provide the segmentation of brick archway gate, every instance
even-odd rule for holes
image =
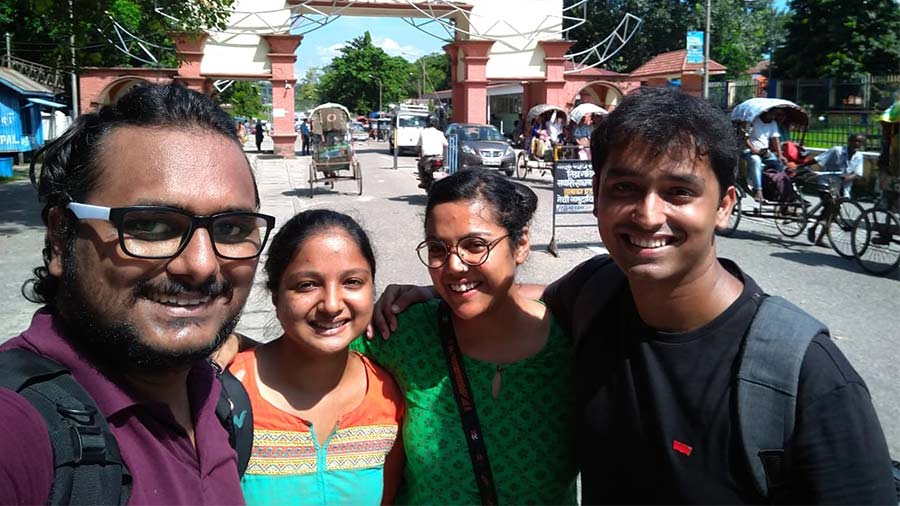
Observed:
[[[487,85],[498,82],[521,82],[524,89],[523,108],[538,103],[549,103],[565,107],[571,95],[567,90],[567,52],[573,42],[564,40],[563,19],[572,19],[562,1],[532,0],[469,0],[464,3],[452,0],[429,0],[423,3],[412,0],[237,0],[225,31],[173,34],[180,65],[174,72],[147,80],[154,82],[176,81],[195,91],[210,93],[216,80],[268,80],[272,82],[275,155],[293,157],[296,134],[293,129],[296,49],[305,36],[295,21],[313,16],[335,17],[340,16],[398,17],[408,21],[417,19],[441,23],[451,36],[444,48],[450,57],[453,109],[453,121],[487,123]],[[95,96],[84,98],[90,105],[100,104],[98,85],[94,82]],[[629,36],[616,40],[628,41]]]

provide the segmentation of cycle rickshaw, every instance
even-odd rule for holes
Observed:
[[[874,274],[886,274],[900,266],[900,99],[882,114],[880,118],[882,130],[881,152],[879,157],[876,190],[878,197],[874,205],[855,221],[852,236],[852,248],[857,261],[864,270]]]
[[[349,111],[343,105],[332,103],[326,103],[316,107],[310,112],[312,153],[309,169],[309,198],[313,197],[314,184],[323,183],[333,188],[335,181],[355,180],[357,184],[357,191],[360,196],[363,188],[362,173],[360,164],[356,157],[351,140],[350,117]]]
[[[546,104],[540,104],[531,108],[527,113],[524,129],[523,149],[516,150],[516,174],[519,179],[523,179],[533,170],[541,170],[541,177],[552,169],[554,160],[558,154],[554,148],[557,143],[557,139],[551,139],[547,136],[532,136],[532,123],[540,117],[551,116],[555,113],[561,121],[561,125],[565,126],[568,116],[564,110],[557,106]]]
[[[805,168],[797,169],[787,168],[790,180],[781,179],[783,184],[789,186],[780,198],[772,199],[766,194],[753,210],[745,209],[745,198],[752,198],[749,186],[737,166],[735,176],[736,202],[726,230],[719,231],[723,235],[732,235],[744,215],[773,220],[777,229],[786,237],[796,237],[804,231],[810,218],[815,218],[820,208],[826,212],[823,216],[825,232],[834,251],[842,257],[853,258],[852,235],[853,225],[857,218],[863,214],[863,208],[856,202],[840,195],[837,180],[827,178],[836,174],[827,172],[815,172]],[[731,118],[742,140],[749,135],[750,127],[755,119],[765,112],[777,109],[784,113],[783,125],[796,145],[802,146],[808,124],[808,115],[803,108],[788,100],[765,98],[752,98],[738,105],[732,112]],[[809,188],[818,194],[819,202],[809,210],[810,203],[802,196],[801,188]],[[792,161],[801,165],[806,160],[799,158]]]

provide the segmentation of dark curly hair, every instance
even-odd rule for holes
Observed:
[[[47,226],[50,209],[63,208],[70,202],[81,200],[95,188],[101,176],[101,169],[98,164],[105,141],[114,129],[124,126],[134,126],[150,128],[167,128],[191,131],[215,132],[240,145],[234,123],[229,115],[207,96],[176,84],[172,85],[147,85],[134,88],[119,99],[115,104],[102,107],[99,111],[80,115],[61,136],[48,143],[37,154],[30,165],[30,179],[37,191],[39,200],[43,205],[41,216]],[[33,277],[22,286],[22,294],[30,301],[54,306],[60,280],[49,273],[48,267],[53,254],[48,230],[43,251],[44,265],[33,269]],[[75,240],[74,218],[67,215],[60,231],[66,251],[71,251]],[[247,164],[253,180],[256,205],[260,206],[256,181]]]
[[[495,171],[480,169],[469,169],[459,171],[454,174],[435,182],[430,193],[425,212],[425,225],[427,229],[433,208],[442,203],[477,200],[487,203],[493,211],[495,219],[507,232],[514,243],[522,238],[524,229],[530,221],[537,207],[538,198],[530,188],[514,182]]]
[[[707,101],[669,88],[642,88],[627,95],[594,131],[591,138],[592,163],[595,173],[599,174],[611,151],[639,144],[644,151],[645,159],[654,160],[664,155],[676,157],[708,157],[720,187],[720,197],[734,182],[734,171],[740,151],[739,140],[726,115]]]
[[[307,239],[320,232],[335,229],[345,232],[357,245],[369,265],[373,279],[376,271],[376,265],[375,256],[367,234],[357,222],[349,216],[338,212],[326,209],[315,209],[301,212],[295,215],[281,227],[269,246],[268,255],[264,268],[266,275],[266,287],[273,294],[277,292],[284,273],[297,251]]]

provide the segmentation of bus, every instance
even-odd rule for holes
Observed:
[[[396,142],[398,155],[404,152],[409,152],[418,153],[418,144],[421,132],[426,127],[426,120],[430,114],[427,106],[422,104],[401,104],[392,110],[393,135],[389,138],[390,150],[393,154],[394,148],[394,143]]]

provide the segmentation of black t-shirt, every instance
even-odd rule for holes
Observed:
[[[740,346],[755,313],[761,288],[734,264],[724,259],[721,263],[745,285],[741,296],[717,318],[700,328],[684,333],[657,332],[641,321],[626,283],[621,283],[621,294],[596,311],[602,314],[588,334],[581,337],[577,361],[579,425],[577,435],[583,504],[618,503],[707,503],[730,504],[767,502],[756,490],[743,451],[736,418],[735,380]],[[887,446],[864,383],[826,334],[813,339],[802,364],[798,395],[796,429],[784,452],[789,471],[785,486],[772,490],[777,503],[888,503],[895,500]],[[583,264],[549,287],[544,299],[564,328],[572,328],[571,319],[593,316],[571,314],[574,300],[590,276],[581,271]]]

